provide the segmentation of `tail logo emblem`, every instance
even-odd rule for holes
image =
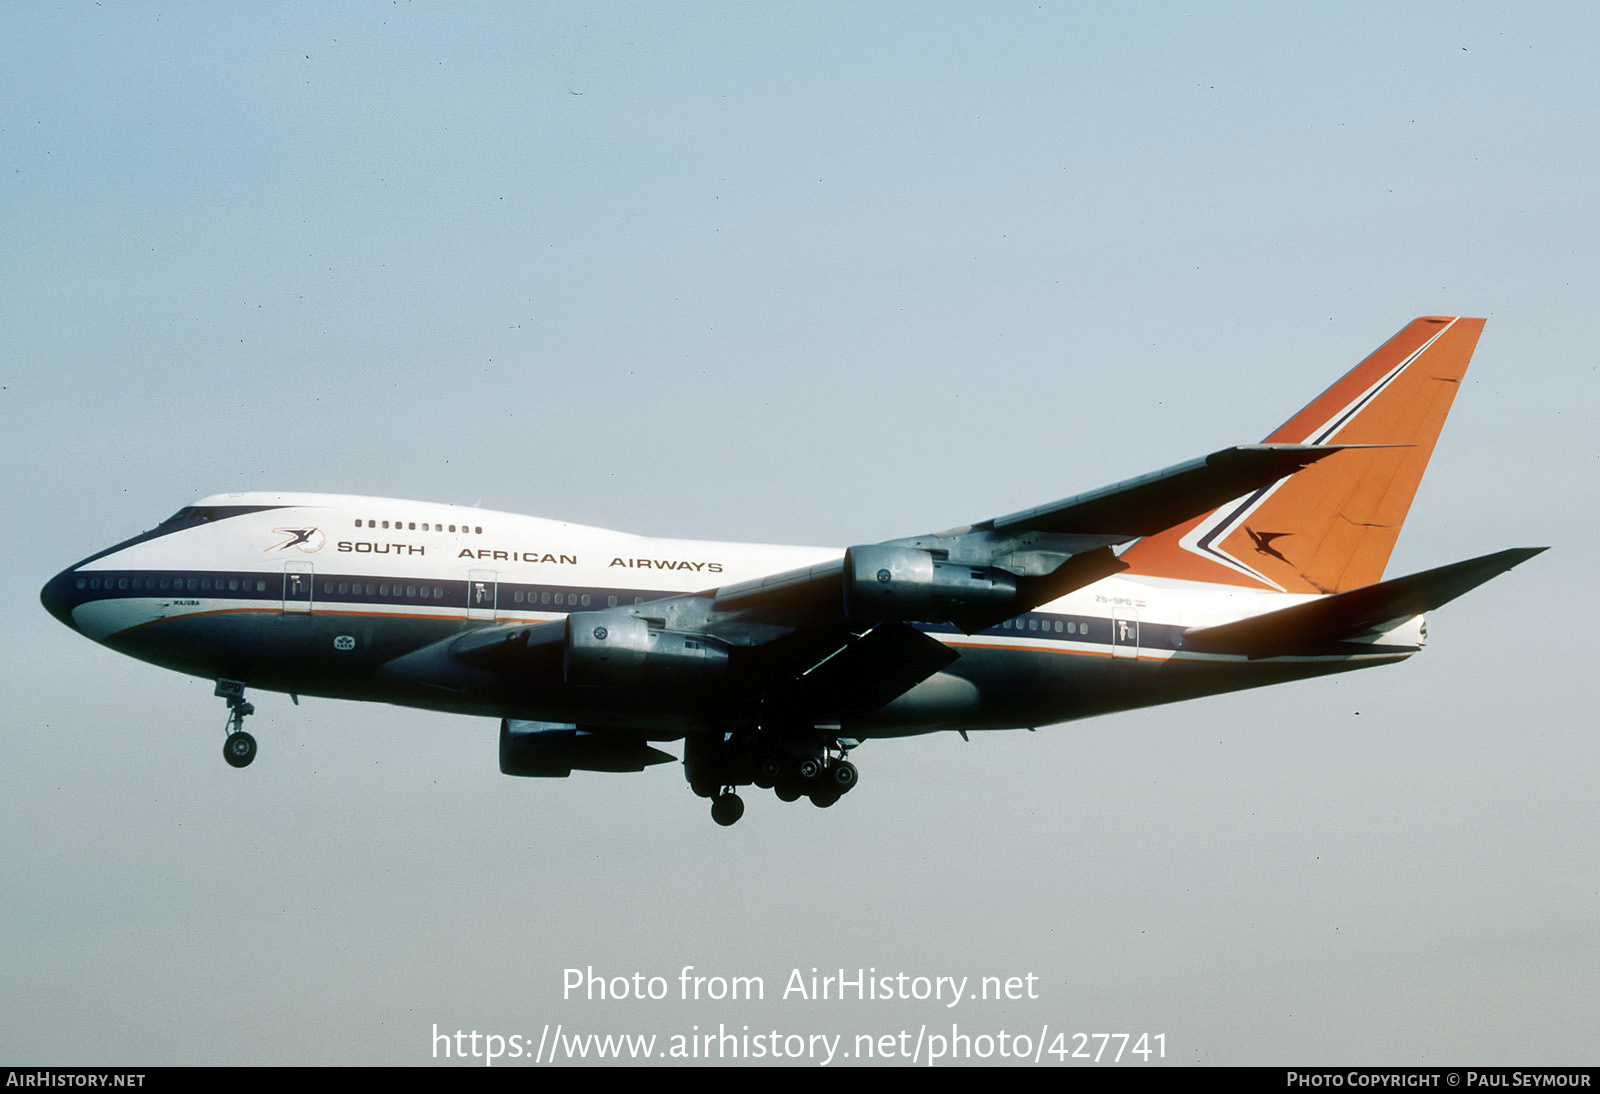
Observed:
[[[1292,533],[1272,532],[1258,533],[1246,525],[1245,530],[1249,535],[1254,544],[1257,551],[1278,559],[1288,564],[1289,560],[1270,544],[1274,540]]]

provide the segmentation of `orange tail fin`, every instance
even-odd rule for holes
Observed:
[[[1381,446],[1340,452],[1275,484],[1223,506],[1202,517],[1141,540],[1122,555],[1130,574],[1169,577],[1299,593],[1339,593],[1379,582],[1481,332],[1484,319],[1448,317],[1417,318],[1267,438],[1266,442]]]

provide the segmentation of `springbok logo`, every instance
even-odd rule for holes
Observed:
[[[274,534],[286,537],[284,541],[266,549],[268,553],[294,548],[304,553],[315,553],[325,545],[325,536],[317,527],[308,528],[277,528],[273,530]]]

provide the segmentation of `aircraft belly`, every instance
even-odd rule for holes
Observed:
[[[986,730],[1028,728],[1343,672],[1404,658],[1306,658],[1252,661],[1242,658],[1117,658],[1091,653],[977,647],[963,650],[961,660],[940,676],[959,676],[969,690],[943,689],[936,694],[955,701],[950,709],[928,701],[908,703],[899,710],[896,704],[847,726],[848,731],[863,737],[902,736],[948,729]],[[911,699],[919,689],[902,698]]]

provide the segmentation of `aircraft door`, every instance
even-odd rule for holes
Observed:
[[[284,567],[284,577],[282,611],[286,613],[307,613],[312,610],[313,600],[314,576],[313,564],[309,562],[285,562]]]
[[[1139,617],[1136,609],[1131,607],[1118,607],[1113,610],[1112,619],[1112,649],[1114,658],[1137,658],[1139,646]]]
[[[497,581],[497,572],[492,570],[470,570],[467,587],[468,619],[490,621],[496,619]]]

